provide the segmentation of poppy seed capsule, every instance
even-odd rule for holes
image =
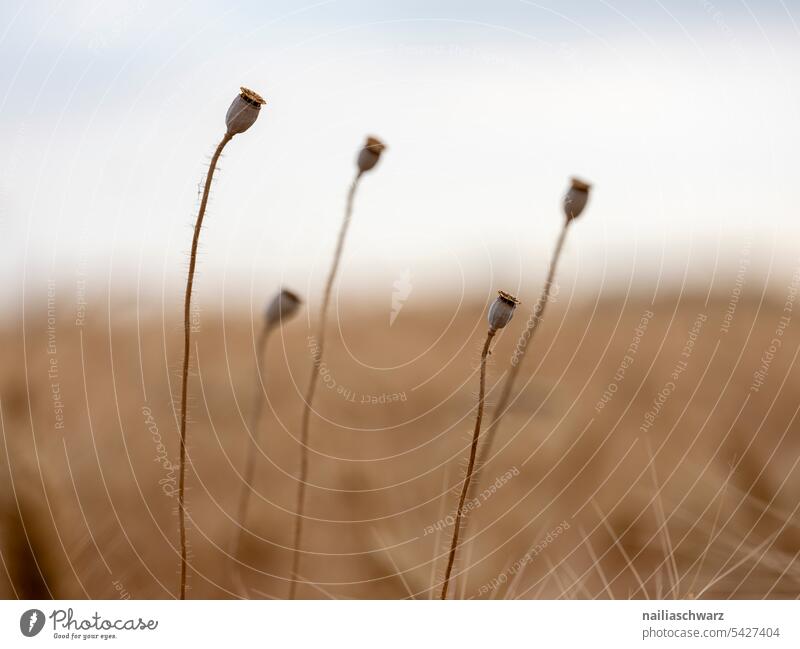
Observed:
[[[357,164],[360,174],[368,171],[375,167],[379,160],[382,152],[386,149],[386,145],[373,136],[369,136],[359,154],[357,160]]]
[[[510,322],[516,307],[520,302],[519,300],[510,294],[503,291],[499,291],[498,296],[490,308],[488,315],[488,321],[490,329],[495,331],[504,327]]]
[[[568,222],[578,217],[583,211],[588,201],[591,185],[577,178],[571,178],[571,186],[563,198],[563,207],[564,213]]]
[[[286,289],[282,289],[273,299],[269,304],[265,313],[266,324],[268,327],[279,326],[293,316],[302,304],[302,300],[294,293]]]
[[[240,87],[241,92],[233,101],[228,110],[226,116],[227,133],[232,136],[244,132],[250,128],[256,120],[260,111],[261,106],[267,102],[257,93],[245,87]]]

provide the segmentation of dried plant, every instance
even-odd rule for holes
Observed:
[[[312,406],[323,358],[327,315],[333,286],[341,259],[345,240],[351,219],[355,194],[362,175],[375,167],[386,147],[378,138],[368,137],[357,158],[357,172],[348,193],[345,211],[338,237],[336,248],[324,291],[313,358],[312,370],[305,396],[300,435],[301,455],[295,514],[295,522],[293,538],[293,554],[290,579],[289,599],[295,599],[302,539],[306,486],[308,470],[308,436]]]
[[[450,550],[443,584],[440,599],[446,600],[449,583],[456,555],[465,502],[474,470],[483,414],[485,397],[486,362],[490,351],[491,342],[498,330],[506,326],[511,319],[515,309],[519,302],[515,297],[505,292],[500,291],[488,314],[489,327],[481,355],[479,393],[476,418],[468,464],[456,513]]]
[[[570,224],[580,216],[587,204],[591,185],[576,178],[572,178],[570,187],[563,198],[562,206],[565,219],[552,255],[545,284],[518,344],[513,361],[503,384],[499,398],[491,417],[479,455],[473,489],[477,488],[480,483],[480,473],[491,455],[491,450],[501,421],[506,412],[512,391],[520,369],[522,359],[543,318],[546,307],[549,302],[555,274]],[[471,491],[470,498],[474,495]]]
[[[231,553],[235,561],[234,576],[239,593],[245,597],[249,594],[243,580],[241,570],[241,550],[250,498],[252,492],[256,460],[256,452],[259,447],[259,422],[264,404],[263,391],[264,381],[261,369],[261,364],[270,334],[294,316],[302,304],[301,299],[291,291],[283,289],[273,299],[266,309],[256,345],[256,375],[248,425],[252,440],[248,449],[237,511],[238,531],[235,536]]]
[[[218,161],[225,146],[237,134],[245,132],[256,121],[261,107],[265,102],[258,94],[242,86],[240,93],[233,101],[226,114],[226,132],[216,148],[209,165],[197,218],[195,223],[191,249],[184,303],[184,350],[182,372],[180,417],[180,448],[178,504],[180,544],[181,548],[180,599],[186,599],[186,586],[188,565],[186,539],[185,482],[187,406],[188,375],[189,371],[191,346],[191,301],[200,232],[208,201],[213,177]]]

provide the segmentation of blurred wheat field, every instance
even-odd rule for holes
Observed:
[[[454,596],[463,598],[796,597],[800,580],[797,496],[800,492],[797,354],[800,342],[790,287],[746,287],[733,301],[731,277],[713,293],[609,294],[553,303],[522,368],[520,388],[500,429],[478,498],[471,508],[454,575]],[[118,295],[75,325],[75,306],[57,302],[49,315],[44,307],[3,328],[0,385],[3,440],[3,597],[39,594],[61,598],[170,598],[176,595],[179,563],[176,510],[178,436],[174,402],[182,332],[178,311],[162,314]],[[407,304],[392,325],[384,306],[365,301],[339,304],[330,329],[325,368],[312,422],[306,533],[300,598],[431,598],[438,592],[474,416],[477,367],[487,304],[445,297]],[[251,405],[258,316],[237,308],[198,310],[195,323],[188,481],[191,598],[234,597],[229,544],[236,530],[233,514],[250,433],[245,423]],[[309,375],[313,325],[304,313],[271,340],[264,366],[267,405],[261,423],[261,449],[244,547],[244,577],[253,597],[282,598],[287,594],[303,387]],[[487,386],[489,410],[533,299],[522,295],[525,303],[493,350]]]

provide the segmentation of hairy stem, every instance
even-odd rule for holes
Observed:
[[[442,600],[446,600],[449,583],[456,555],[463,513],[464,506],[475,466],[478,445],[484,408],[485,394],[486,362],[491,342],[496,333],[496,329],[489,329],[481,355],[480,368],[480,382],[477,413],[467,469],[458,505],[449,556],[440,598]]]
[[[248,426],[252,439],[252,443],[248,449],[237,511],[238,530],[231,553],[236,563],[234,567],[234,577],[239,594],[247,598],[249,594],[243,580],[241,571],[240,556],[245,530],[245,526],[250,497],[253,490],[253,483],[256,461],[256,452],[259,447],[259,424],[264,402],[262,387],[264,382],[262,378],[261,363],[269,336],[273,329],[265,320],[261,329],[256,346],[256,379],[254,385],[254,391]]]
[[[527,323],[516,350],[515,362],[512,363],[502,387],[497,403],[494,409],[484,437],[484,442],[480,450],[475,476],[473,492],[469,496],[474,498],[474,489],[480,485],[480,476],[481,472],[491,456],[491,450],[502,418],[506,413],[508,405],[527,345],[529,345],[541,322],[547,305],[550,300],[550,295],[557,267],[562,251],[570,221],[565,221],[555,246],[551,259],[548,274],[541,294]]]
[[[191,341],[191,299],[196,263],[199,237],[209,197],[212,179],[220,156],[224,147],[233,136],[227,132],[218,145],[212,157],[207,174],[199,210],[194,229],[184,303],[184,351],[182,371],[181,403],[180,416],[180,441],[179,486],[178,504],[181,556],[180,600],[186,599],[186,585],[188,564],[186,543],[185,478],[187,406],[187,387],[190,361]]]
[[[362,173],[358,172],[349,189],[344,216],[340,229],[336,249],[324,291],[315,349],[313,355],[313,366],[305,396],[300,435],[301,455],[295,511],[295,520],[293,540],[293,553],[290,580],[289,599],[295,599],[297,587],[301,550],[307,477],[309,460],[308,443],[310,418],[320,370],[322,365],[327,315],[333,287],[341,260],[344,244],[352,215],[354,198]]]

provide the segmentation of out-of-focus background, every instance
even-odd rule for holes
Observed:
[[[253,402],[255,343],[264,303],[283,285],[302,295],[305,308],[268,346],[257,481],[244,544],[244,576],[253,597],[286,597],[300,446],[297,437],[319,305],[357,153],[366,134],[377,134],[389,148],[361,184],[334,297],[323,383],[312,420],[307,531],[301,597],[429,597],[438,590],[472,427],[485,313],[498,288],[517,294],[524,303],[498,342],[489,367],[489,410],[542,284],[562,219],[559,200],[572,174],[594,183],[589,207],[569,232],[547,316],[524,362],[514,401],[481,479],[490,490],[473,509],[455,573],[458,597],[796,597],[798,460],[796,292],[800,286],[796,170],[800,7],[794,2],[436,2],[112,3],[4,3],[0,15],[0,358],[3,596],[173,597],[178,577],[175,477],[183,283],[200,185],[232,99],[244,84],[268,99],[255,126],[226,147],[203,231],[195,297],[189,487],[192,597],[232,597],[233,514],[250,434],[245,422]]]

